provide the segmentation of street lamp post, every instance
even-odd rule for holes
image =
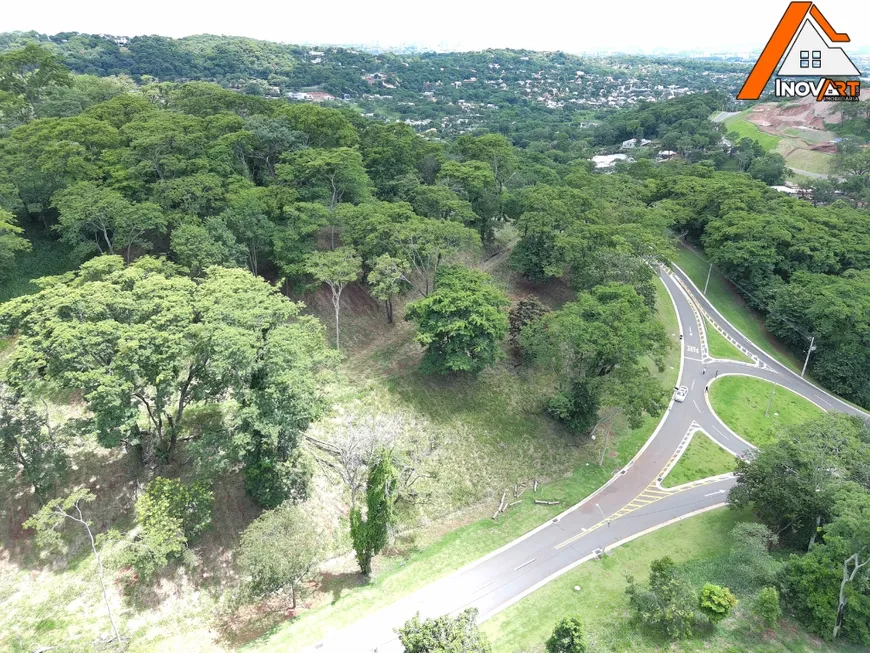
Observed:
[[[812,336],[810,345],[808,349],[805,361],[802,369],[801,376],[803,378],[806,370],[811,353],[817,349],[814,345],[814,336]]]
[[[609,528],[611,520],[606,517],[602,509],[598,503],[595,504],[602,516],[602,520],[606,522],[608,528]],[[606,551],[607,542],[607,538],[605,536],[605,543],[602,549],[602,553]]]
[[[712,263],[710,263],[703,293],[706,297],[709,282],[712,270]]]

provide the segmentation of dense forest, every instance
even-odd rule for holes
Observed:
[[[678,237],[698,242],[784,342],[800,353],[815,338],[810,373],[827,388],[870,408],[870,229],[868,225],[866,147],[841,152],[852,171],[838,188],[819,186],[815,204],[771,190],[788,174],[782,159],[745,139],[731,144],[709,116],[727,105],[724,93],[699,93],[606,113],[592,130],[530,136],[526,128],[479,130],[452,138],[425,138],[406,123],[370,119],[353,107],[297,103],[227,88],[255,73],[276,86],[322,85],[335,93],[367,91],[369,84],[337,58],[330,80],[317,78],[292,47],[197,36],[182,41],[142,36],[122,48],[108,39],[69,34],[49,50],[8,38],[0,64],[0,274],[14,277],[18,260],[38,241],[51,241],[71,262],[68,271],[34,280],[27,292],[0,305],[4,341],[0,428],[4,482],[23,484],[40,509],[26,524],[48,550],[62,545],[58,530],[96,498],[85,490],[66,495],[72,443],[87,441],[116,452],[139,470],[134,511],[104,522],[107,566],[129,593],[181,560],[211,523],[217,484],[232,476],[261,513],[240,536],[237,562],[243,571],[223,609],[236,612],[289,586],[294,608],[315,567],[337,548],[352,549],[365,576],[400,525],[414,526],[422,487],[436,484],[434,443],[395,444],[416,429],[401,421],[373,425],[365,452],[320,438],[308,428],[333,412],[339,365],[361,344],[346,333],[351,291],[378,304],[382,326],[410,322],[422,376],[472,384],[503,359],[548,376],[541,414],[580,442],[615,412],[633,429],[665,409],[670,392],[658,379],[670,341],[656,313],[655,265],[670,262]],[[320,490],[312,480],[319,465],[336,475],[346,535],[337,546],[312,513]],[[552,307],[528,296],[516,302],[483,263],[501,255],[526,289],[557,288],[570,299]],[[627,138],[654,141],[635,158],[602,172],[589,159],[593,153],[614,151]],[[866,646],[866,571],[841,636]],[[59,393],[76,394],[82,412],[57,424],[40,402]],[[868,487],[857,462],[849,495],[826,506],[829,519]],[[808,563],[791,565],[786,585],[793,590],[818,571]],[[469,489],[451,489],[454,509],[477,499]],[[326,298],[326,317],[314,315],[314,295]],[[827,636],[825,616],[810,626]],[[866,437],[849,425],[849,443]]]

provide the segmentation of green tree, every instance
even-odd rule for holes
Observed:
[[[842,578],[837,599],[837,617],[832,632],[832,639],[836,639],[840,633],[850,601],[850,584],[856,584],[859,574],[863,575],[865,589],[867,584],[870,561],[870,491],[856,483],[845,483],[838,492],[834,510],[834,520],[825,530],[825,545],[829,547],[839,549],[842,562]],[[865,623],[859,638],[866,644],[870,640],[870,624]],[[858,598],[853,596],[852,601],[858,602]],[[870,598],[865,595],[863,598],[865,602]],[[870,607],[870,603],[865,603],[865,608]]]
[[[436,290],[428,296],[407,305],[404,319],[414,321],[418,324],[417,341],[426,347],[423,362],[423,369],[441,373],[458,372],[477,372],[494,363],[501,355],[500,343],[509,330],[505,309],[509,304],[508,298],[496,288],[487,274],[460,266],[443,266],[438,273]]]
[[[142,528],[142,549],[148,565],[140,565],[140,569],[147,570],[146,575],[166,565],[169,559],[180,556],[192,540],[201,534],[211,523],[214,494],[203,482],[187,486],[179,480],[157,477],[149,483],[145,491],[138,499],[136,505],[137,519]]]
[[[832,519],[836,493],[842,481],[867,479],[870,468],[870,453],[867,446],[870,436],[867,428],[859,420],[844,415],[826,414],[807,423],[784,429],[775,443],[764,448],[751,461],[737,460],[737,484],[729,496],[729,503],[735,507],[752,506],[761,521],[779,534],[779,538],[803,549],[812,548],[822,527]]]
[[[418,614],[396,631],[406,653],[490,653],[492,649],[486,635],[480,631],[477,625],[477,609],[471,608],[463,611],[455,617],[445,616],[421,621]]]
[[[520,342],[520,335],[523,329],[528,325],[540,319],[549,311],[536,297],[530,297],[520,300],[509,310],[509,334],[511,343],[515,346],[519,346]]]
[[[0,208],[0,276],[5,276],[13,265],[16,253],[19,252],[29,251],[31,247],[30,243],[22,235],[23,229],[17,225],[13,214]]]
[[[170,248],[177,262],[189,270],[192,276],[201,277],[210,266],[234,267],[243,264],[245,257],[245,250],[236,240],[234,235],[227,225],[223,216],[214,216],[202,220],[192,215],[184,219],[170,233]]]
[[[248,267],[254,275],[258,274],[260,262],[271,254],[276,225],[269,219],[260,189],[248,189],[237,194],[230,198],[229,207],[222,215],[227,227],[233,234],[237,242],[244,246],[247,253],[247,261]]]
[[[579,295],[576,302],[568,303],[559,311],[549,313],[522,330],[520,339],[523,349],[529,352],[539,363],[557,371],[560,381],[560,391],[549,404],[551,412],[579,433],[585,433],[595,425],[599,406],[607,404],[621,408],[633,423],[637,423],[644,413],[655,413],[662,405],[666,392],[641,362],[642,357],[649,356],[661,366],[667,340],[663,327],[633,288],[624,284],[612,283]]]
[[[734,526],[731,532],[732,543],[729,555],[729,564],[733,574],[743,587],[752,588],[774,583],[782,564],[771,556],[770,550],[776,546],[778,538],[766,525],[754,522],[740,522]]]
[[[423,280],[423,289],[417,291],[425,297],[436,288],[439,267],[460,252],[470,252],[478,250],[480,246],[480,240],[473,231],[455,222],[415,217],[403,223],[396,229],[399,248],[410,262],[414,270]]]
[[[288,286],[302,278],[306,273],[306,257],[316,249],[317,232],[331,221],[327,207],[314,203],[297,203],[285,208],[283,217],[276,225],[273,236],[272,255]]]
[[[359,277],[362,267],[361,259],[352,247],[341,247],[331,251],[320,251],[309,254],[306,260],[306,271],[319,282],[329,285],[335,316],[336,349],[340,349],[340,304],[342,292],[348,284],[354,282]]]
[[[95,252],[102,254],[123,254],[127,263],[131,260],[133,248],[149,251],[153,244],[145,236],[150,233],[155,235],[165,231],[167,222],[159,206],[152,203],[130,203],[119,193],[91,182],[81,182],[55,193],[53,205],[59,212],[59,223],[56,227],[65,243],[69,244],[81,259]]]
[[[367,514],[364,520],[361,510],[357,506],[352,507],[350,515],[350,532],[358,563],[363,574],[370,575],[372,558],[383,550],[387,544],[396,520],[394,505],[397,497],[398,475],[393,462],[391,453],[383,450],[379,457],[370,467],[366,491]]]
[[[20,471],[42,504],[54,494],[69,468],[69,459],[64,449],[67,439],[64,429],[55,428],[50,422],[47,407],[42,413],[38,412],[27,398],[0,385],[0,470],[7,478],[14,479]]]
[[[91,528],[91,522],[86,519],[82,510],[82,506],[95,500],[94,496],[88,489],[80,489],[63,498],[57,498],[50,501],[24,523],[24,527],[35,531],[37,542],[47,548],[59,548],[62,543],[61,535],[59,529],[68,521],[75,523],[84,529],[96,561],[97,576],[115,641],[121,642],[121,638],[113,616],[104,579],[104,572],[101,551],[97,549],[97,544]]]
[[[483,243],[487,244],[492,241],[494,234],[494,220],[498,217],[501,210],[500,195],[495,177],[487,164],[480,161],[469,161],[462,163],[454,161],[448,161],[443,164],[439,173],[439,183],[446,185],[453,193],[466,202],[471,210],[470,213],[460,205],[453,203],[464,219],[463,222],[477,231]],[[429,190],[429,200],[435,199]]]
[[[404,260],[385,254],[370,262],[371,270],[368,275],[368,283],[371,288],[372,295],[384,302],[388,322],[393,324],[393,297],[402,293],[411,285],[406,276],[411,273],[409,267]]]
[[[715,624],[726,618],[732,609],[739,603],[728,588],[709,583],[706,583],[701,590],[699,598],[699,607],[702,613],[706,614],[710,621]]]
[[[349,148],[323,149],[310,148],[301,151],[289,153],[282,158],[283,163],[277,167],[278,178],[295,186],[304,201],[323,201],[333,212],[340,202],[358,203],[369,196],[370,183],[359,152]]]
[[[546,642],[545,646],[547,653],[585,653],[588,649],[586,638],[585,628],[581,619],[576,616],[563,618],[557,625],[549,639]]]
[[[769,185],[778,185],[783,183],[789,171],[786,165],[785,159],[779,153],[771,152],[753,160],[749,168],[749,172],[752,177],[760,180]]]
[[[533,282],[541,282],[549,278],[560,276],[564,273],[571,250],[566,236],[572,226],[582,219],[584,213],[592,207],[593,201],[585,192],[569,188],[542,185],[520,191],[515,200],[516,223],[520,233],[520,239],[511,254],[512,265],[521,274]]]
[[[209,268],[201,280],[184,277],[174,265],[144,256],[126,268],[119,257],[103,256],[84,263],[79,270],[48,282],[41,292],[6,302],[0,311],[0,324],[20,334],[7,374],[13,387],[23,388],[42,380],[80,391],[92,417],[88,422],[103,446],[131,445],[148,462],[158,454],[171,460],[184,425],[185,410],[192,404],[218,404],[231,394],[239,406],[230,450],[275,452],[279,442],[283,457],[293,452],[298,435],[320,410],[319,373],[329,358],[321,328],[314,318],[299,316],[300,308],[265,282],[240,269]]]
[[[752,612],[767,628],[773,628],[782,616],[779,594],[775,587],[764,587],[759,592],[752,607]]]
[[[627,578],[628,584],[626,592],[632,617],[638,623],[660,631],[672,639],[681,639],[691,636],[697,617],[695,610],[697,599],[688,585],[679,575],[674,563],[668,556],[651,562],[649,580],[649,588],[645,589],[637,585],[632,577]]]
[[[10,51],[0,55],[0,90],[22,100],[25,108],[20,115],[21,121],[25,122],[33,117],[38,103],[43,93],[48,89],[59,86],[69,86],[72,82],[72,77],[59,58],[34,43],[29,43],[22,48]]]
[[[273,510],[266,511],[248,526],[242,534],[238,551],[238,563],[244,578],[244,587],[250,595],[257,598],[281,593],[289,589],[293,609],[297,608],[296,601],[306,582],[315,576],[319,563],[326,559],[329,545],[329,536],[320,519],[303,506],[296,506],[284,504]]]

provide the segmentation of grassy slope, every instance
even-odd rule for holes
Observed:
[[[705,317],[708,349],[710,355],[715,358],[739,361],[750,363],[753,361],[738,349],[715,329]]]
[[[729,533],[735,522],[749,518],[748,513],[740,513],[723,508],[709,512],[661,529],[616,549],[602,561],[587,562],[535,592],[483,624],[483,628],[493,643],[493,653],[541,653],[545,642],[558,620],[566,616],[579,615],[586,625],[590,642],[594,651],[646,653],[662,651],[727,651],[731,653],[806,653],[810,651],[857,651],[856,648],[832,646],[808,637],[790,623],[783,623],[775,630],[762,633],[752,630],[746,612],[752,600],[738,594],[740,601],[733,616],[725,621],[711,634],[703,633],[684,641],[671,643],[635,629],[627,620],[627,601],[624,593],[626,575],[632,575],[645,583],[651,561],[667,554],[680,564],[693,586],[698,587],[708,581],[728,584],[729,565],[726,557],[730,542]]]
[[[616,433],[613,446],[603,467],[598,465],[598,451],[582,450],[573,472],[540,488],[537,495],[525,494],[521,504],[512,508],[496,522],[486,518],[456,529],[430,545],[403,555],[379,560],[383,566],[370,585],[339,592],[331,602],[282,625],[270,635],[252,644],[250,650],[295,650],[317,642],[330,630],[340,628],[511,541],[582,499],[610,478],[612,470],[623,465],[639,450],[659,421],[659,417],[647,417],[640,428]],[[532,390],[511,372],[501,375],[496,371],[490,380],[483,379],[483,386],[468,385],[448,393],[440,384],[412,372],[388,380],[387,386],[407,402],[412,403],[436,421],[460,421],[477,427],[490,434],[494,427],[500,441],[509,448],[514,437],[528,449],[529,428],[521,414],[512,410],[508,398],[521,405]],[[657,310],[669,334],[678,332],[673,305],[663,286],[657,282],[658,295]],[[674,340],[670,349],[665,370],[660,376],[666,387],[674,386],[679,365],[679,350]],[[555,506],[533,505],[532,499],[558,499],[562,504]],[[454,465],[463,475],[471,475],[461,459]],[[383,352],[382,365],[388,369],[391,364],[391,353]]]
[[[739,137],[747,137],[758,141],[762,148],[766,151],[774,150],[777,146],[780,140],[777,136],[761,132],[758,127],[744,118],[749,109],[737,116],[733,116],[727,119],[723,123],[727,132],[733,132],[737,133]]]
[[[662,480],[661,485],[670,488],[686,483],[733,471],[735,467],[735,459],[733,455],[724,450],[700,431],[694,434],[687,448],[676,464],[666,477]]]
[[[801,363],[764,327],[762,317],[749,308],[730,283],[714,269],[708,287],[707,298],[722,314],[726,319],[747,337],[783,364],[795,371],[800,371]],[[708,274],[709,264],[698,254],[684,246],[677,246],[674,261],[692,280],[702,290]]]
[[[761,379],[739,376],[724,376],[714,381],[710,387],[709,398],[714,410],[726,425],[745,439],[756,446],[763,446],[775,440],[777,426],[798,424],[813,418],[822,412],[820,408],[803,398],[781,386],[777,386],[768,416],[765,414],[773,387],[772,383]]]

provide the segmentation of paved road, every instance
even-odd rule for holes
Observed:
[[[685,403],[672,402],[655,432],[636,457],[592,496],[520,539],[468,566],[327,637],[324,641],[306,650],[312,653],[400,653],[403,649],[392,631],[418,612],[424,617],[434,617],[472,607],[478,608],[481,620],[487,619],[558,576],[608,548],[680,518],[724,504],[735,478],[728,474],[664,490],[658,483],[679,458],[695,431],[701,430],[737,456],[745,454],[752,447],[729,429],[716,417],[707,401],[706,388],[716,375],[742,374],[772,380],[818,404],[822,408],[870,417],[803,379],[763,352],[724,320],[677,267],[672,272],[663,270],[659,274],[675,304],[682,333],[680,384],[690,388]],[[753,364],[714,360],[708,355],[703,314],[731,341],[753,359]]]
[[[715,123],[719,123],[724,121],[733,116],[739,115],[740,112],[727,112],[723,111],[712,117],[711,116],[711,121]]]

